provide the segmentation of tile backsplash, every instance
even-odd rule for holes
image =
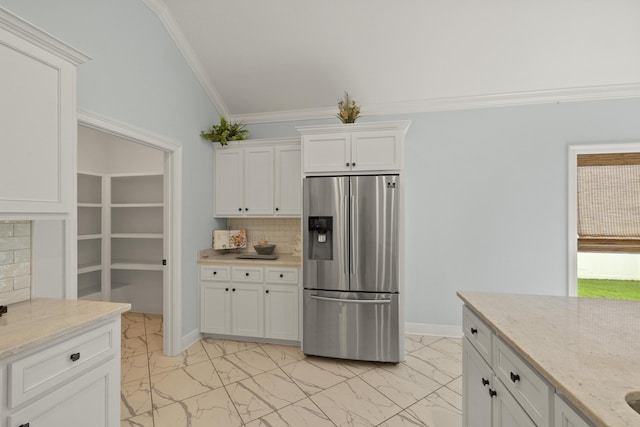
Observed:
[[[270,218],[266,219],[248,218],[230,218],[226,220],[228,229],[245,229],[247,233],[247,248],[239,250],[241,252],[255,252],[253,245],[259,241],[266,240],[270,243],[277,245],[274,253],[301,255],[301,239],[300,218]]]
[[[30,299],[31,293],[31,221],[0,221],[0,305],[4,305]]]

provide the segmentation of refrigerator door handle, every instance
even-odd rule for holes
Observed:
[[[312,299],[333,302],[349,303],[364,304],[391,304],[391,299],[375,300],[362,300],[344,299],[324,297],[313,295],[309,297]]]
[[[349,243],[350,247],[349,256],[350,274],[355,274],[355,251],[357,246],[355,244],[355,219],[358,208],[356,204],[356,199],[353,195],[350,196],[351,208],[350,222]]]
[[[348,238],[344,238],[344,271],[347,276],[349,273],[349,264],[350,244]],[[344,196],[344,204],[343,208],[344,216],[344,221],[345,227],[348,226],[350,227],[349,216],[349,196]],[[344,236],[348,235],[346,232]]]

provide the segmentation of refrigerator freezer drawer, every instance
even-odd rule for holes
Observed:
[[[328,357],[398,363],[402,360],[399,330],[399,294],[366,293],[310,290],[304,289],[304,325],[302,349],[305,354]]]

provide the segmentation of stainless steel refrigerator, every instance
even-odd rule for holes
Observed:
[[[305,354],[349,359],[391,362],[398,362],[404,359],[401,331],[401,303],[400,299],[398,243],[399,175],[372,176],[309,177],[304,179],[303,192],[304,207],[303,212],[304,245],[303,266],[303,332],[302,349]]]

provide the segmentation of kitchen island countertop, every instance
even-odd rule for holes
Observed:
[[[211,249],[205,249],[198,252],[198,263],[202,265],[219,265],[223,264],[227,265],[248,266],[262,266],[273,267],[296,268],[300,268],[302,265],[302,261],[301,257],[290,254],[275,254],[279,256],[276,260],[254,259],[237,259],[238,253],[230,252],[225,254],[220,251],[215,251]]]
[[[4,359],[71,333],[100,323],[129,310],[132,306],[127,303],[120,303],[44,298],[35,298],[31,300],[13,304],[8,307],[8,312],[0,317],[0,359]]]
[[[640,426],[640,415],[631,409],[625,401],[626,394],[640,390],[640,370],[638,366],[640,359],[640,302],[634,301],[553,296],[542,296],[465,292],[458,292],[458,296],[476,313],[506,342],[555,387],[557,393],[561,394],[597,426]]]

